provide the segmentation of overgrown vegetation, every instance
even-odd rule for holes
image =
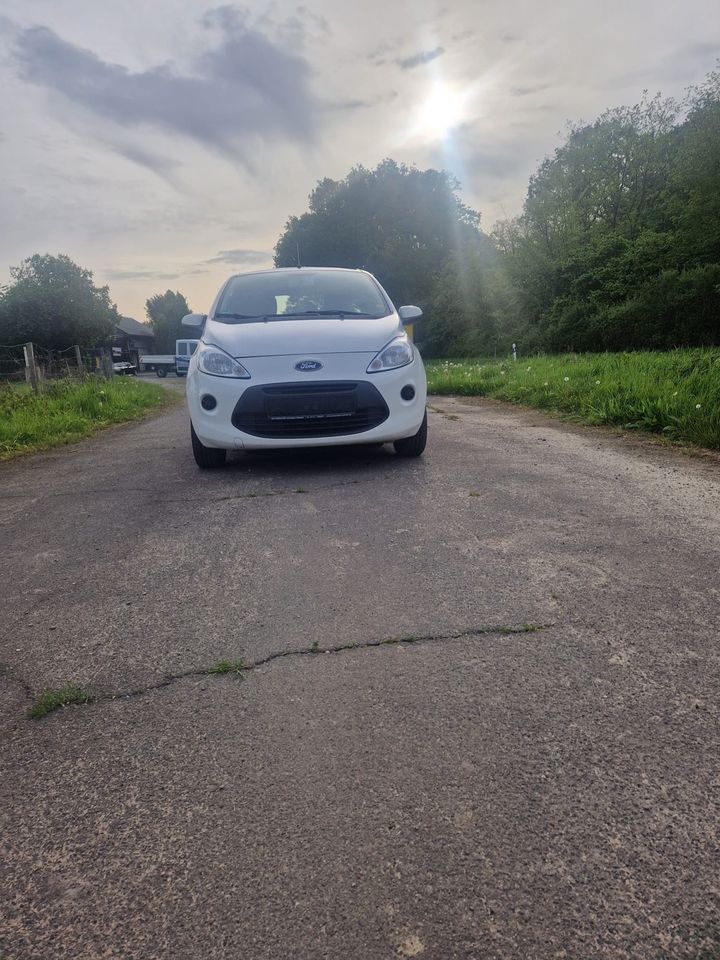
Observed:
[[[93,702],[94,697],[91,693],[77,686],[70,685],[54,690],[46,688],[39,695],[28,711],[28,716],[33,719],[38,719],[59,708],[72,704],[85,704]]]
[[[720,449],[720,349],[681,349],[665,352],[539,356],[517,361],[492,359],[472,361],[449,360],[428,362],[428,388],[431,393],[488,396],[566,414],[592,424],[608,424],[660,434],[675,440],[688,441],[711,449]]]
[[[25,386],[0,386],[0,459],[6,459],[19,454],[73,441],[86,436],[108,425],[136,419],[174,399],[172,394],[160,387],[127,378],[103,379],[95,377],[88,377],[81,380],[67,379],[44,384],[40,393],[35,394]]]

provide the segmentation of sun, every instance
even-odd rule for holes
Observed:
[[[464,120],[464,97],[458,92],[447,86],[438,86],[420,106],[417,125],[419,132],[433,139],[441,139],[445,137]]]

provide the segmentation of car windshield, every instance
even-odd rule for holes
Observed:
[[[234,277],[226,285],[214,316],[215,320],[232,323],[269,318],[304,318],[322,316],[353,316],[359,318],[376,319],[387,315],[393,310],[376,282],[367,274],[358,271],[342,270],[315,271],[302,268],[294,271],[282,271]]]

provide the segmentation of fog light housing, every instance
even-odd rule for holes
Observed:
[[[215,397],[208,394],[204,394],[201,399],[201,404],[202,408],[209,411],[214,409],[217,405],[217,401]]]
[[[410,384],[404,386],[401,390],[401,398],[406,401],[412,400],[415,396],[415,388]]]

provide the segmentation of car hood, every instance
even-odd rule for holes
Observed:
[[[379,319],[298,318],[285,320],[255,321],[230,324],[208,319],[202,340],[220,347],[232,356],[240,359],[253,357],[345,353],[376,353],[403,330],[397,312]]]

